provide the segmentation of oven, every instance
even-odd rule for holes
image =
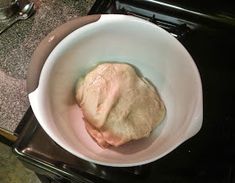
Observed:
[[[235,60],[234,52],[235,44],[235,19],[231,14],[230,10],[225,15],[213,12],[213,6],[207,9],[204,7],[200,8],[200,3],[190,4],[187,0],[183,6],[181,1],[172,2],[168,1],[144,0],[97,0],[88,14],[126,14],[142,18],[155,24],[161,27],[169,32],[184,45],[193,58],[199,70],[201,76],[203,89],[203,123],[202,128],[199,133],[162,158],[154,162],[140,166],[123,168],[102,166],[78,158],[63,149],[58,145],[46,134],[37,121],[30,107],[27,111],[15,132],[19,137],[13,147],[14,152],[24,165],[35,172],[43,183],[50,182],[62,182],[69,183],[82,182],[86,183],[101,182],[108,182],[112,183],[123,182],[178,182],[196,182],[204,183],[212,182],[231,183],[235,181],[235,116],[233,104],[235,100],[235,68],[234,64]]]

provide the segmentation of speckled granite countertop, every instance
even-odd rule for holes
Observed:
[[[6,31],[0,35],[0,127],[13,132],[19,123],[29,106],[26,90],[26,83],[27,69],[33,53],[40,41],[50,32],[58,26],[73,18],[86,15],[89,10],[95,1],[96,0],[34,0],[36,12],[29,20],[19,21]],[[5,24],[0,22],[0,28]]]

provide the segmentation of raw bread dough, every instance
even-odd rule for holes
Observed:
[[[76,89],[76,99],[78,104],[81,108],[83,113],[86,129],[93,139],[102,147],[106,147],[110,145],[117,146],[121,145],[129,141],[138,139],[149,136],[151,131],[158,125],[165,115],[165,107],[155,88],[145,79],[137,74],[135,69],[130,64],[116,63],[103,63],[98,66],[87,74],[84,78],[79,80]]]

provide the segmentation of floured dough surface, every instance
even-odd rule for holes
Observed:
[[[158,125],[165,115],[165,108],[164,104],[155,88],[145,79],[137,74],[134,68],[130,64],[116,63],[103,63],[98,66],[87,74],[84,78],[79,80],[76,89],[76,99],[78,104],[81,108],[83,113],[86,129],[93,139],[102,147],[107,147],[110,145],[119,146],[127,142],[149,136],[152,130]]]

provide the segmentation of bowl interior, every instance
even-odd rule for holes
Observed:
[[[29,95],[31,105],[39,122],[47,133],[61,146],[70,152],[79,157],[92,162],[104,165],[115,166],[132,166],[144,164],[158,159],[171,151],[184,141],[196,133],[200,128],[202,121],[202,97],[200,76],[196,67],[191,57],[182,45],[168,33],[155,25],[140,19],[128,16],[116,15],[117,16],[103,15],[99,21],[80,28],[70,34],[57,45],[48,58],[42,70],[38,87],[34,92]],[[155,129],[149,137],[136,141],[131,142],[127,144],[117,148],[102,149],[94,142],[88,134],[85,129],[81,110],[77,105],[74,98],[74,89],[77,79],[81,77],[92,67],[104,61],[130,63],[139,69],[143,75],[151,81],[157,88],[166,106],[167,114],[160,126]]]

